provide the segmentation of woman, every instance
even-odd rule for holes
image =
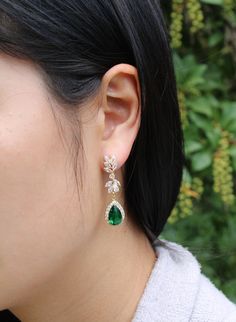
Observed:
[[[94,322],[213,321],[236,321],[236,306],[202,274],[197,259],[183,246],[158,238],[175,204],[179,191],[184,160],[183,141],[175,79],[167,33],[158,0],[91,0],[0,0],[0,167],[1,171],[0,234],[0,299],[1,321],[46,322]]]

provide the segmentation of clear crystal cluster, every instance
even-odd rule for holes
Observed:
[[[112,157],[106,156],[104,158],[104,170],[109,173],[110,173],[109,178],[112,180],[107,181],[105,185],[108,189],[108,192],[111,193],[115,193],[119,191],[120,182],[116,179],[115,180],[115,176],[114,171],[115,171],[117,167],[117,163],[116,159],[114,155],[110,156]]]
[[[106,155],[104,157],[104,170],[109,173],[111,173],[115,171],[118,165],[117,162],[116,157],[113,155],[110,157]]]

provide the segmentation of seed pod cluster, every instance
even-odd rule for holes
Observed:
[[[236,1],[234,0],[224,0],[223,3],[224,17],[225,15],[226,19],[230,19],[235,13],[236,9]]]
[[[204,190],[203,183],[203,182],[200,178],[196,177],[195,176],[190,184],[190,182],[182,181],[180,189],[180,193],[179,193],[177,202],[175,207],[174,207],[168,220],[169,223],[173,223],[175,222],[180,218],[184,218],[193,214],[193,200],[195,199],[199,200]]]
[[[224,204],[228,206],[233,204],[235,199],[234,190],[233,174],[233,170],[230,158],[229,149],[229,143],[230,135],[228,131],[222,129],[218,148],[214,154],[213,161],[213,190],[219,194]]]
[[[186,5],[188,17],[190,21],[191,26],[190,27],[190,33],[194,34],[200,30],[203,29],[204,25],[204,21],[203,23],[204,18],[202,9],[201,5],[200,0],[187,0],[186,3]]]
[[[181,121],[184,129],[185,128],[186,128],[189,122],[188,121],[186,107],[185,95],[183,91],[182,90],[178,90],[178,100],[180,109]]]
[[[182,31],[183,27],[184,9],[184,0],[172,0],[172,5],[171,20],[170,29],[171,43],[171,47],[173,48],[177,48],[181,47],[182,43]]]

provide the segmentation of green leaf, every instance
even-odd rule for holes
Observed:
[[[217,148],[221,133],[219,129],[217,128],[212,128],[212,130],[210,131],[206,131],[205,134],[210,143],[212,148],[215,149]]]
[[[192,125],[197,127],[201,129],[205,132],[208,131],[212,131],[212,127],[210,121],[209,123],[209,119],[206,119],[205,116],[199,115],[193,112],[194,111],[189,111],[188,116],[189,114],[190,122],[190,126]]]
[[[236,124],[235,120],[231,120],[231,122],[227,125],[228,126],[224,128],[229,131],[230,132],[231,132],[235,133],[236,131]]]
[[[236,102],[225,101],[221,103],[222,109],[222,116],[221,123],[223,127],[228,129],[231,128],[232,132],[235,128],[236,112]],[[231,124],[232,123],[234,124]]]
[[[189,100],[188,102],[188,106],[194,111],[199,113],[204,114],[207,116],[212,117],[212,112],[211,105],[209,101],[206,97],[197,97],[197,98]]]
[[[198,151],[202,149],[203,149],[203,145],[199,142],[190,140],[186,140],[185,143],[185,153],[188,154]]]
[[[231,145],[229,148],[229,154],[234,158],[236,158],[236,146],[235,145]]]
[[[193,170],[198,171],[204,170],[205,169],[211,165],[212,160],[212,156],[210,152],[208,151],[203,151],[195,153],[192,157],[192,166]]]
[[[191,183],[192,179],[191,175],[186,167],[184,167],[183,170],[183,181]]]
[[[208,4],[215,5],[219,5],[223,6],[223,0],[201,0],[201,2]]]
[[[192,93],[197,91],[197,86],[198,86],[205,83],[205,79],[204,74],[207,69],[207,65],[205,64],[199,64],[196,60],[195,56],[191,54],[187,55],[182,58],[176,53],[174,53],[173,57],[174,59],[175,71],[178,84],[182,89],[185,93]]]
[[[220,43],[222,41],[223,41],[224,38],[222,32],[216,32],[214,33],[210,36],[208,41],[209,47],[213,47]]]
[[[231,145],[229,148],[229,153],[232,159],[232,165],[235,172],[236,169],[236,147],[235,145]]]

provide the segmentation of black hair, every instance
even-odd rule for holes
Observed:
[[[97,94],[104,73],[113,66],[120,63],[129,63],[137,68],[140,83],[141,95],[141,124],[129,156],[124,166],[124,186],[125,206],[135,221],[144,231],[151,241],[157,239],[163,228],[176,202],[181,183],[184,160],[183,136],[177,95],[176,82],[168,33],[161,8],[158,0],[89,0],[0,0],[0,51],[15,57],[28,59],[35,63],[42,71],[49,89],[58,101],[65,106],[68,112]],[[76,142],[79,147],[78,136]]]

